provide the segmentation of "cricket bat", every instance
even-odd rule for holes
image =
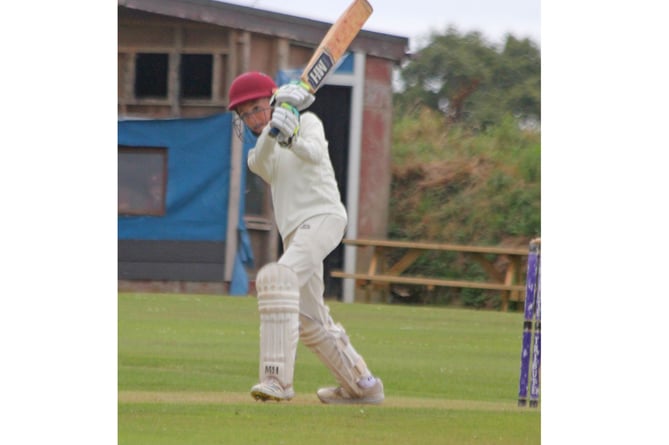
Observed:
[[[300,79],[313,95],[322,85],[326,77],[345,52],[373,11],[371,4],[366,0],[354,0],[328,31],[311,58],[302,74]]]
[[[313,94],[322,86],[328,74],[343,55],[373,11],[371,4],[366,0],[354,0],[330,28],[312,56],[300,77],[301,85],[307,89]],[[279,133],[277,129],[272,129],[270,134],[274,136]]]

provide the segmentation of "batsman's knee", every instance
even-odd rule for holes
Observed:
[[[270,310],[276,306],[288,308],[289,307],[293,310],[299,311],[299,289],[297,276],[289,267],[272,262],[265,265],[258,272],[256,279],[256,285],[259,307],[261,311],[265,309]]]

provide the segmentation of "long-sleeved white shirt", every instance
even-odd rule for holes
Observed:
[[[299,135],[290,147],[281,147],[274,138],[268,137],[269,125],[264,128],[258,139],[254,148],[248,152],[248,165],[251,171],[258,175],[270,185],[275,218],[279,232],[284,239],[303,222],[316,215],[333,214],[347,219],[347,213],[342,203],[329,153],[322,123],[316,115],[310,112],[306,112],[301,115]]]

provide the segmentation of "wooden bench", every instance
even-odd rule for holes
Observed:
[[[331,277],[356,280],[356,286],[365,289],[367,302],[370,300],[372,289],[382,290],[387,296],[390,289],[390,284],[423,285],[431,289],[436,286],[463,288],[472,288],[501,291],[502,300],[502,311],[508,311],[509,301],[523,301],[525,288],[523,271],[529,253],[528,249],[488,246],[474,246],[421,242],[372,239],[343,239],[345,245],[361,248],[371,249],[371,259],[366,273],[349,273],[338,270],[331,271]],[[485,282],[454,280],[437,277],[409,276],[401,275],[424,253],[441,251],[458,252],[479,263],[486,273],[489,280]],[[505,271],[498,270],[489,258],[503,256],[507,259]],[[391,264],[389,252],[401,250],[402,256]]]

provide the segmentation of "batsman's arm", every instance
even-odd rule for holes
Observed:
[[[249,151],[248,156],[247,163],[250,170],[259,176],[268,183],[270,183],[272,178],[274,152],[275,140],[269,137],[269,131],[267,126],[260,135],[256,144],[256,146]]]
[[[302,114],[300,129],[300,137],[296,139],[291,148],[294,153],[306,162],[317,164],[321,162],[328,149],[328,144],[326,139],[323,125],[319,118],[314,114],[310,112],[306,112]]]

